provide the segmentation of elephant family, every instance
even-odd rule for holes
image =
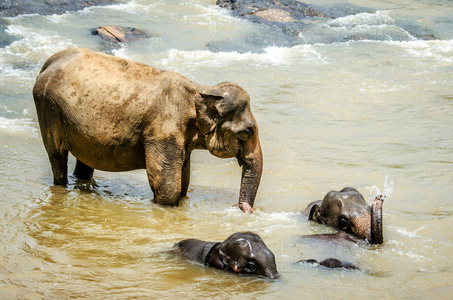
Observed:
[[[125,171],[137,169],[146,169],[155,202],[162,205],[175,206],[179,204],[180,198],[186,195],[190,177],[190,154],[195,149],[208,149],[212,155],[222,158],[236,157],[242,169],[242,177],[239,195],[239,207],[246,212],[251,212],[261,178],[263,160],[256,121],[250,107],[249,95],[238,85],[226,82],[211,87],[198,84],[175,72],[161,70],[139,63],[86,49],[70,48],[54,54],[44,64],[33,88],[33,94],[44,145],[49,157],[55,184],[62,185],[67,184],[67,167],[68,151],[77,158],[74,175],[80,178],[91,179],[94,169],[106,171]]]
[[[186,257],[204,264],[213,267],[240,275],[255,275],[272,279],[276,279],[280,276],[277,270],[274,254],[257,234],[250,232],[235,233],[222,242],[208,242],[196,239],[187,239],[179,242],[174,246]]]
[[[382,223],[382,212],[383,196],[377,196],[372,205],[368,205],[361,194],[355,188],[347,187],[339,191],[331,191],[327,193],[323,200],[320,200],[310,203],[304,213],[308,216],[309,220],[328,225],[347,232],[351,233],[360,238],[368,240],[372,244],[383,244]]]

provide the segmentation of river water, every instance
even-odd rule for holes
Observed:
[[[297,44],[288,45],[267,28],[238,18],[214,5],[214,1],[124,0],[122,4],[91,8],[59,15],[23,15],[4,19],[3,45],[0,54],[0,299],[46,299],[89,298],[93,299],[156,298],[272,299],[321,298],[451,298],[453,294],[453,132],[453,2],[445,0],[417,1],[407,0],[349,1],[366,8],[362,13],[333,20],[309,20]],[[95,184],[82,184],[71,178],[67,187],[53,187],[50,165],[41,140],[31,89],[41,66],[51,54],[73,45],[107,52],[164,69],[176,71],[202,84],[211,85],[224,81],[236,82],[250,94],[254,113],[260,127],[260,137],[264,153],[264,172],[252,215],[243,214],[236,208],[241,171],[234,159],[219,159],[204,151],[193,152],[191,184],[187,196],[178,208],[163,208],[151,202],[152,196],[144,170],[122,173],[95,172]],[[387,195],[384,205],[384,245],[371,246],[364,242],[343,246],[302,241],[300,235],[335,232],[329,228],[308,222],[301,212],[310,201],[321,199],[329,190],[338,190],[346,186],[354,186],[370,201],[378,192]],[[224,240],[232,233],[248,230],[258,233],[275,255],[281,278],[275,281],[230,275],[180,258],[169,252],[176,241],[191,237],[214,241]],[[150,37],[112,49],[89,31],[101,25],[117,25],[137,27],[148,33]],[[336,257],[356,263],[361,271],[335,270],[293,263],[301,259]],[[331,0],[327,4],[345,4],[339,0]],[[75,160],[70,157],[70,170]]]

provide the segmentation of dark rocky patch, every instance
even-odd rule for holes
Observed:
[[[330,20],[335,18],[367,11],[367,9],[347,4],[332,6],[327,8],[319,6],[308,5],[295,0],[217,0],[217,5],[231,11],[232,15],[243,18],[266,27],[264,35],[260,36],[259,42],[250,41],[254,44],[284,46],[291,46],[299,44],[304,44],[307,42],[303,36],[304,32],[318,31],[321,26]],[[317,35],[316,42],[327,43],[338,41],[328,36],[321,35]]]
[[[305,30],[318,20],[326,20],[366,11],[366,9],[349,5],[340,5],[326,9],[319,6],[311,6],[295,0],[217,0],[217,6],[231,10],[233,15],[247,19],[251,21],[269,26],[274,30],[280,31],[285,34],[297,39],[300,32]]]
[[[38,14],[43,15],[62,14],[68,11],[75,11],[83,9],[90,6],[95,6],[106,5],[124,2],[120,0],[1,0],[0,5],[0,17],[12,17],[23,14]]]
[[[318,29],[331,20],[338,18],[365,12],[374,13],[376,10],[368,8],[360,7],[349,4],[337,4],[325,6],[317,5],[308,5],[295,0],[217,0],[217,5],[223,8],[230,10],[233,15],[268,27],[269,37],[262,37],[264,44],[272,44],[282,46],[289,46],[297,44],[303,44],[307,42],[303,36],[306,32],[310,32],[308,42],[317,42],[324,43],[341,42],[349,40],[377,39],[371,34],[354,34],[346,36],[335,36],[334,32],[330,37]],[[413,24],[397,24],[415,37],[426,40],[437,39],[437,36],[422,28]],[[394,40],[399,40],[396,35]]]
[[[13,17],[24,14],[36,14],[43,15],[62,14],[68,11],[74,11],[81,10],[89,6],[102,5],[106,5],[125,2],[121,0],[0,0],[0,47],[4,47],[10,44],[16,39],[4,33],[9,22],[4,17]]]
[[[82,10],[87,7],[94,6],[100,6],[126,2],[123,0],[0,0],[0,32],[4,32],[8,23],[5,17],[13,17],[24,14],[36,14],[43,15],[62,14],[69,11],[73,11]],[[101,26],[92,30],[92,35],[98,35],[105,41],[103,45],[106,49],[118,47],[117,43],[122,43],[134,41],[147,36],[142,30],[130,27],[110,26]],[[0,34],[0,47],[3,47],[13,42],[15,39],[6,34]]]

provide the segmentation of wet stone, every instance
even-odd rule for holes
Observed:
[[[97,35],[104,40],[109,42],[116,43],[120,43],[131,42],[143,38],[147,36],[142,30],[136,28],[130,27],[125,27],[108,25],[104,25],[96,28],[92,30],[92,35]]]

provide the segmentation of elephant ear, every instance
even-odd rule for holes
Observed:
[[[219,101],[223,99],[223,97],[211,94],[201,93],[197,93],[196,96],[195,104],[197,116],[196,126],[200,131],[203,135],[213,131],[216,127],[218,122],[219,116],[219,112],[216,105]]]
[[[322,223],[321,219],[319,218],[320,210],[319,206],[315,204],[315,205],[312,206],[310,210],[309,217],[308,219],[319,223]]]

